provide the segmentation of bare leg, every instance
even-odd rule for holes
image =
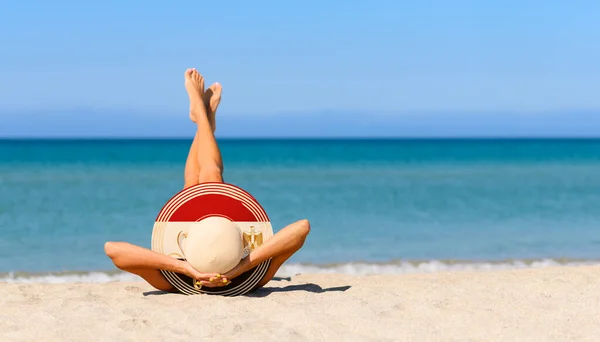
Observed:
[[[220,151],[217,144],[210,122],[208,118],[202,94],[204,94],[204,78],[194,69],[188,69],[185,73],[185,85],[190,101],[190,108],[191,116],[196,118],[197,131],[195,140],[197,151],[196,155],[199,169],[198,183],[209,182],[222,182],[222,174],[223,164]]]
[[[196,132],[186,161],[184,176],[184,188],[186,188],[198,184],[200,173],[200,166],[198,162],[198,154],[202,152],[198,148],[198,132]],[[214,135],[216,128],[216,112],[221,100],[222,86],[218,83],[213,83],[202,95],[203,101],[205,105],[206,113]],[[194,123],[198,122],[196,117],[197,111],[190,104],[190,118]],[[219,168],[223,171],[223,165],[221,161]],[[186,73],[186,83],[187,81],[187,71]]]

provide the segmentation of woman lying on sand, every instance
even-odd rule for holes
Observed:
[[[267,260],[272,259],[268,270],[264,277],[254,289],[262,287],[271,280],[283,263],[302,247],[310,229],[309,221],[301,220],[287,226],[254,250],[235,267],[230,271],[222,275],[202,273],[193,268],[189,263],[142,247],[123,242],[106,242],[105,251],[117,268],[140,276],[152,286],[159,290],[171,292],[179,292],[167,280],[159,270],[164,270],[182,274],[195,279],[203,286],[212,287],[226,286],[236,277]],[[215,117],[216,111],[221,99],[222,87],[216,82],[204,93],[204,79],[196,69],[188,69],[185,73],[185,87],[189,95],[190,107],[190,118],[198,127],[187,158],[184,175],[184,189],[194,185],[206,182],[222,182],[223,162],[214,134],[216,128]]]

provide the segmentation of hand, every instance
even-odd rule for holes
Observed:
[[[229,285],[231,281],[227,278],[219,274],[215,273],[202,273],[193,268],[190,264],[186,264],[186,272],[189,277],[193,278],[198,285],[209,287],[220,287],[224,286]]]
[[[209,287],[221,287],[229,285],[231,282],[229,279],[219,274],[217,274],[212,277],[211,277],[207,280],[197,280],[197,285]]]

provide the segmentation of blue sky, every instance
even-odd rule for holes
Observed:
[[[389,125],[405,125],[409,117],[423,123],[406,133],[447,135],[476,133],[469,122],[497,122],[498,131],[490,126],[488,134],[515,134],[527,127],[540,134],[572,134],[582,131],[600,136],[600,44],[599,3],[594,1],[363,1],[180,1],[169,3],[154,1],[22,1],[4,2],[0,9],[0,124],[0,135],[95,135],[82,116],[107,126],[100,135],[188,134],[186,95],[183,86],[183,71],[188,67],[198,67],[210,83],[218,81],[224,85],[224,98],[219,114],[225,121],[221,131],[234,136],[244,133],[225,124],[239,119],[260,129],[274,116],[279,126],[260,134],[287,135],[286,117],[292,122],[301,116],[318,126],[320,134],[360,135],[365,120],[380,123],[367,134],[376,135],[386,127],[386,135],[403,134],[407,128],[394,130]],[[33,129],[27,125],[37,117],[45,123]],[[573,114],[582,112],[578,127],[573,126]],[[135,123],[151,116],[143,131]],[[165,134],[165,119],[174,124]],[[554,127],[548,131],[548,119]]]

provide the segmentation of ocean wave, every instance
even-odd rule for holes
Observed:
[[[22,272],[16,273],[12,272],[3,274],[0,274],[0,282],[15,283],[48,283],[52,284],[63,283],[104,283],[117,281],[126,282],[139,281],[140,278],[132,274],[124,272],[104,271],[92,271],[88,272],[63,272],[41,273],[28,273]]]
[[[391,275],[396,274],[429,273],[457,271],[486,271],[520,269],[535,268],[566,266],[576,266],[600,264],[600,260],[533,259],[529,260],[510,260],[478,262],[446,260],[404,261],[399,261],[387,263],[359,263],[361,262],[325,265],[294,264],[286,265],[281,269],[281,273],[285,273],[287,276],[297,274],[326,273],[360,275],[373,275],[384,274]]]
[[[537,268],[567,266],[576,266],[600,264],[600,260],[538,259],[531,260],[513,260],[478,262],[447,260],[399,261],[384,263],[377,263],[357,262],[323,265],[295,263],[283,265],[277,274],[278,277],[287,277],[302,274],[336,274],[359,275],[383,275],[461,271],[486,271]],[[38,273],[13,272],[0,274],[0,282],[13,283],[95,283],[140,281],[139,277],[125,272],[115,271],[92,271],[88,272],[72,272]]]

